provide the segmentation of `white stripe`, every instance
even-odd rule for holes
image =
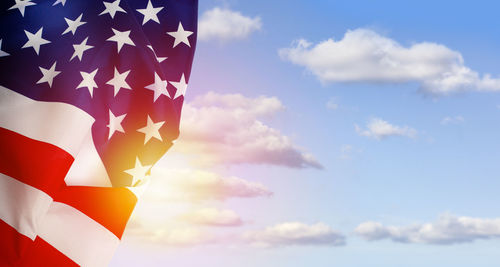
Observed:
[[[43,217],[49,208],[52,202],[52,198],[44,192],[24,183],[3,174],[0,174],[0,219],[15,229],[20,233],[34,240],[37,234],[37,227]]]
[[[91,129],[94,119],[88,114],[75,106],[65,103],[36,101],[6,88],[0,85],[0,126],[30,138],[57,146],[69,153],[73,156],[75,160],[64,181],[69,185],[94,186],[110,187],[111,185],[108,175],[95,147],[92,137]]]
[[[67,185],[74,186],[88,186],[107,187],[111,187],[111,183],[109,177],[102,161],[96,150],[91,133],[89,133],[83,142],[80,150],[76,156],[74,162],[66,176],[65,181]]]
[[[112,233],[104,227],[78,210],[68,205],[58,202],[53,202],[39,227],[39,236],[62,253],[81,266],[107,266],[109,263],[119,243],[119,239]]]
[[[36,101],[17,93],[0,85],[0,126],[33,139],[49,143],[59,147],[74,156],[77,154],[84,139],[90,130],[94,120],[89,114],[78,108],[69,104],[57,102],[48,102]]]

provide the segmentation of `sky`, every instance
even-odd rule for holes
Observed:
[[[180,138],[153,169],[151,183],[132,216],[111,266],[291,266],[343,266],[410,266],[421,267],[500,266],[500,226],[500,178],[500,144],[497,140],[500,132],[500,26],[497,17],[500,4],[494,1],[392,1],[200,0],[197,48],[182,115]]]

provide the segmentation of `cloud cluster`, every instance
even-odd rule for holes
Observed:
[[[401,136],[405,137],[414,138],[417,136],[417,131],[414,129],[407,126],[398,126],[391,124],[383,119],[377,118],[373,118],[366,124],[366,129],[362,129],[357,125],[355,125],[355,130],[359,135],[374,138],[380,140],[392,136]]]
[[[261,29],[262,25],[260,17],[253,17],[253,18],[245,16],[238,12],[227,9],[223,9],[216,7],[203,13],[200,19],[199,25],[198,36],[199,40],[217,40],[225,42],[227,41],[244,39],[254,32]]]
[[[243,235],[243,240],[248,243],[255,246],[264,247],[288,246],[292,245],[339,246],[345,245],[345,236],[334,230],[329,226],[323,223],[318,223],[309,225],[299,222],[286,222],[255,231],[249,231]]]
[[[192,246],[222,242],[220,237],[215,235],[209,230],[199,226],[226,227],[234,227],[243,225],[243,220],[234,211],[207,207],[198,209],[192,207],[202,203],[210,205],[210,200],[222,201],[231,198],[243,198],[268,197],[274,194],[262,184],[247,181],[237,177],[226,177],[213,172],[184,169],[165,169],[156,167],[152,171],[149,187],[140,200],[126,230],[126,236],[141,241],[156,243],[163,245],[176,246]]]
[[[362,82],[399,83],[414,82],[418,83],[423,91],[429,93],[437,95],[444,95],[460,91],[472,90],[479,91],[500,91],[500,79],[487,74],[482,75],[466,66],[460,53],[440,44],[425,42],[415,43],[409,46],[404,46],[394,40],[367,29],[361,28],[347,31],[341,40],[330,39],[314,44],[303,39],[296,41],[291,47],[280,49],[279,54],[281,58],[295,64],[306,67],[310,71],[322,82]]]
[[[205,200],[224,200],[230,198],[243,198],[266,197],[274,195],[267,187],[259,183],[250,182],[244,179],[237,177],[226,177],[219,174],[207,171],[183,169],[154,169],[152,183],[145,198],[162,201],[169,200],[196,201]]]
[[[485,239],[500,238],[500,219],[489,219],[466,217],[460,217],[446,214],[439,217],[437,221],[432,223],[418,224],[407,226],[385,226],[377,222],[366,222],[361,224],[355,229],[355,233],[367,240],[373,241],[376,240],[389,239],[395,242],[408,243],[443,244],[450,244],[472,242],[478,239]]]
[[[210,92],[184,105],[181,123],[181,136],[173,150],[185,154],[197,156],[196,161],[199,165],[226,164],[236,164],[245,163],[278,165],[296,168],[322,168],[321,164],[310,154],[306,153],[292,142],[290,138],[282,134],[278,130],[266,125],[261,119],[272,115],[285,108],[277,98],[261,96],[254,98],[250,98],[237,94],[219,94]]]
[[[213,208],[205,208],[186,213],[180,216],[180,219],[193,224],[209,226],[230,226],[228,227],[237,226],[241,226],[243,223],[242,219],[234,211],[228,210],[221,210]]]
[[[291,246],[344,246],[346,243],[346,237],[341,233],[332,229],[331,227],[323,223],[307,224],[300,222],[286,222],[278,224],[259,230],[247,231],[243,233],[220,234],[214,234],[206,231],[206,228],[166,225],[157,227],[153,227],[142,225],[140,220],[135,219],[127,226],[125,238],[133,238],[137,240],[145,240],[164,245],[187,247],[210,244],[215,245],[248,245],[253,247],[266,248],[275,248]],[[203,224],[209,226],[213,225]]]

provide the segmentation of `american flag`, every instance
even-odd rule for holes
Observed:
[[[179,134],[179,121],[195,49],[197,24],[197,0],[1,0],[0,5],[0,266],[104,266],[108,264],[121,238],[124,229],[140,192],[146,184],[151,167],[167,151]]]

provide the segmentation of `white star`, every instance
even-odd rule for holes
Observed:
[[[28,39],[28,40],[24,45],[22,48],[25,48],[32,47],[38,55],[39,54],[40,46],[46,44],[51,43],[51,42],[42,38],[43,27],[42,27],[34,34],[29,32],[25,30],[25,33]]]
[[[11,55],[1,50],[2,43],[2,39],[0,39],[0,57],[8,56]]]
[[[38,84],[42,83],[47,82],[50,88],[52,86],[53,80],[57,75],[61,73],[61,71],[57,71],[55,70],[57,61],[56,63],[56,60],[51,67],[50,69],[47,69],[40,67],[39,68],[44,76],[36,83]]]
[[[127,115],[125,114],[119,116],[115,116],[111,110],[109,110],[109,123],[107,126],[109,129],[108,141],[110,139],[116,131],[120,132],[125,133],[123,128],[121,124],[125,117]]]
[[[134,42],[131,40],[129,36],[131,31],[123,31],[123,32],[116,30],[112,28],[112,30],[114,33],[114,35],[106,40],[109,41],[115,41],[117,44],[118,53],[119,53],[124,44],[129,44],[127,45],[135,46]]]
[[[126,81],[127,75],[129,74],[130,70],[126,71],[127,72],[119,73],[115,66],[114,75],[114,77],[105,84],[112,85],[114,88],[114,95],[115,97],[121,88],[127,89],[131,89],[131,88]]]
[[[170,97],[170,96],[167,90],[167,81],[165,80],[161,80],[161,79],[157,73],[155,72],[155,79],[154,83],[145,87],[147,89],[154,91],[154,102],[156,102],[156,101],[162,94],[167,96]]]
[[[87,22],[81,21],[83,13],[78,17],[74,21],[66,18],[64,18],[66,22],[68,24],[68,28],[60,35],[63,35],[71,31],[72,34],[74,35],[78,27],[86,23]]]
[[[174,44],[173,47],[174,49],[180,42],[184,43],[188,46],[190,47],[190,43],[189,42],[188,37],[194,33],[191,31],[185,31],[180,21],[179,24],[178,28],[176,32],[167,32],[167,34],[168,34],[175,38]]]
[[[60,3],[63,5],[61,6],[64,6],[66,2],[66,0],[56,0],[56,2],[54,2],[53,6],[54,6]]]
[[[145,139],[144,144],[145,144],[153,137],[161,141],[163,141],[161,136],[159,132],[159,129],[164,125],[165,121],[154,123],[148,114],[147,121],[147,126],[137,130],[137,131],[145,134]]]
[[[174,99],[175,99],[182,95],[183,96],[185,95],[187,87],[187,84],[185,80],[184,74],[183,73],[179,82],[175,82],[169,81],[169,83],[175,87],[177,89],[175,94]]]
[[[83,55],[83,53],[87,50],[93,48],[93,46],[87,45],[87,43],[88,37],[87,37],[79,44],[73,44],[74,52],[72,56],[70,59],[70,62],[73,58],[77,57],[81,62]]]
[[[144,15],[143,21],[142,25],[143,25],[150,20],[152,20],[158,23],[160,23],[160,22],[157,15],[163,8],[164,7],[153,7],[151,0],[149,0],[146,8],[144,9],[137,9],[137,11]]]
[[[138,158],[136,158],[135,167],[131,169],[125,170],[124,172],[132,176],[132,180],[131,184],[132,186],[136,185],[136,183],[146,178],[147,174],[147,172],[151,169],[152,165],[142,165]]]
[[[147,47],[151,49],[153,52],[157,61],[160,63],[164,61],[164,60],[168,58],[169,57],[158,57],[153,48],[151,45],[147,45]]]
[[[37,4],[30,1],[32,0],[15,0],[15,5],[14,5],[7,10],[9,10],[17,8],[21,13],[24,18],[25,8],[28,6],[36,5]]]
[[[93,72],[89,73],[81,71],[80,72],[83,79],[76,89],[87,87],[87,88],[89,91],[91,98],[93,95],[93,89],[98,87],[94,79],[96,74],[98,70],[98,68],[96,68]]]
[[[105,6],[105,10],[100,13],[99,15],[102,15],[108,13],[113,19],[116,13],[117,12],[121,12],[126,13],[126,11],[122,9],[119,5],[120,5],[120,0],[116,0],[113,2],[103,2],[103,3]]]

